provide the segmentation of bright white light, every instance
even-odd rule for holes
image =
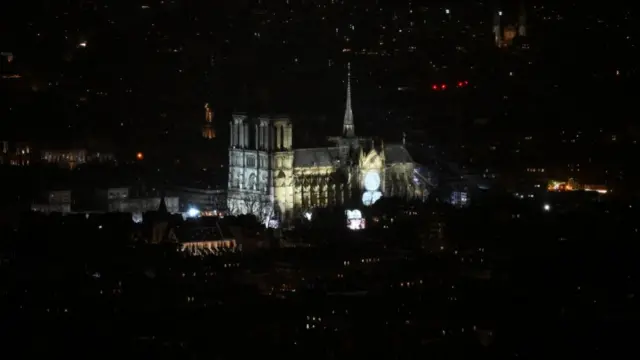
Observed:
[[[359,230],[364,229],[366,224],[365,220],[362,216],[362,214],[360,210],[356,209],[352,210],[346,210],[345,212],[347,219],[347,228],[351,230]]]
[[[366,227],[365,223],[365,219],[350,219],[352,220],[348,220],[347,227],[351,230],[361,230],[365,228]]]
[[[312,219],[312,213],[310,212],[306,212],[305,211],[304,216],[308,221],[311,221]]]
[[[187,215],[190,217],[197,217],[200,213],[201,212],[197,209],[195,208],[191,208],[187,211]]]
[[[279,227],[280,225],[280,224],[279,220],[275,219],[271,219],[270,221],[269,219],[268,227],[270,228],[274,228],[274,229]]]
[[[78,45],[79,46],[77,47],[86,48],[87,44],[87,42],[85,41],[83,41],[79,43]]]
[[[543,208],[545,212],[546,211],[550,211],[551,208],[549,204],[544,204]]]
[[[381,182],[380,176],[377,172],[373,171],[369,171],[365,176],[364,181],[364,186],[366,190],[371,191],[375,191],[379,189]]]
[[[448,14],[450,14],[450,10],[449,9],[445,9],[445,13]]]
[[[142,213],[138,212],[134,212],[133,214],[132,212],[132,220],[133,222],[138,224],[143,222],[143,217]]]
[[[368,192],[363,193],[362,198],[362,202],[365,206],[369,206],[373,204],[372,195],[373,193],[370,191],[366,191]]]
[[[379,191],[368,191],[363,193],[362,197],[362,201],[365,206],[370,206],[380,199],[382,197],[382,193]]]
[[[352,210],[347,210],[345,211],[347,218],[347,219],[351,220],[352,219],[362,219],[362,214],[360,210],[356,209]]]
[[[498,14],[500,16],[502,16],[502,11],[499,11]]]

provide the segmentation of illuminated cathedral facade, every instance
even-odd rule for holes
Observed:
[[[382,141],[356,136],[351,101],[351,82],[349,70],[347,80],[346,107],[344,117],[342,135],[330,138],[333,146],[314,148],[294,148],[292,140],[293,125],[289,116],[261,116],[251,119],[246,114],[234,113],[230,126],[229,168],[228,181],[228,209],[231,214],[254,214],[264,221],[273,220],[286,221],[316,208],[340,205],[347,206],[369,206],[382,197],[418,198],[423,199],[428,195],[429,181],[418,173],[416,165],[403,144],[386,144]]]

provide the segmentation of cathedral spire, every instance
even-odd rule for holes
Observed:
[[[350,63],[348,63],[347,86],[347,91],[346,106],[343,123],[343,136],[348,137],[352,137],[355,135],[353,115],[352,107],[351,102],[351,70]]]
[[[166,195],[166,193],[164,189],[161,189],[160,194],[160,202],[158,210],[157,210],[159,214],[163,215],[167,215],[168,213],[168,211],[165,199]]]

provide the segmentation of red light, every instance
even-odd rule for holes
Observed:
[[[434,90],[438,90],[438,86],[437,85],[433,85],[432,88]]]
[[[458,87],[462,87],[463,86],[463,82],[458,82]]]
[[[442,84],[441,87],[442,90],[445,90],[447,88],[446,84]]]
[[[464,83],[464,85],[468,85],[468,81],[465,80]]]

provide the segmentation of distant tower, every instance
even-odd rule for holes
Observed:
[[[6,58],[7,63],[12,63],[14,58],[13,53],[9,52],[2,52],[0,55],[1,56]]]
[[[207,139],[213,139],[216,137],[215,130],[213,127],[213,119],[214,115],[208,103],[205,103],[205,123],[202,128],[202,136]]]
[[[517,36],[517,31],[515,26],[509,25],[504,28],[502,42],[503,46],[511,46],[514,38]]]
[[[350,63],[348,64],[347,85],[347,91],[346,106],[343,123],[343,136],[350,138],[354,137],[355,135],[354,123],[352,107],[351,100],[351,78]]]
[[[496,46],[500,47],[502,43],[501,25],[501,21],[502,11],[501,11],[494,7],[493,10],[493,27],[494,41],[496,45]]]
[[[518,24],[518,36],[524,37],[527,33],[526,28],[526,6],[524,0],[521,0],[520,5],[520,10]]]

